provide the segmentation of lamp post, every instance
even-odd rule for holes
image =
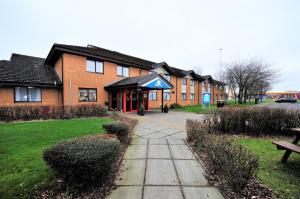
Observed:
[[[219,78],[220,82],[221,80],[221,73],[222,59],[222,50],[224,49],[220,48],[218,49],[219,51],[219,65],[220,71],[218,72],[220,73],[219,76],[220,74]]]

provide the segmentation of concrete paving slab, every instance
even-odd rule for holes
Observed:
[[[145,135],[156,132],[151,130],[145,129],[143,130],[139,130],[134,133],[141,136]]]
[[[147,145],[129,145],[127,149],[124,156],[124,159],[145,159],[146,157],[147,149]]]
[[[170,135],[175,134],[181,131],[178,130],[176,129],[167,129],[160,132],[166,135]]]
[[[149,139],[149,145],[166,145],[167,144],[166,139],[160,138],[162,139]]]
[[[189,146],[183,145],[169,145],[171,153],[174,159],[196,159],[195,157],[188,147]]]
[[[186,199],[224,199],[224,198],[218,189],[214,187],[183,187],[183,191],[185,198]]]
[[[183,197],[179,186],[145,186],[144,191],[144,199],[183,199]]]
[[[142,191],[143,187],[141,186],[124,186],[120,187],[117,187],[117,189],[113,190],[111,194],[106,198],[108,199],[141,199],[142,197]]]
[[[153,133],[141,136],[144,138],[162,138],[166,136],[166,135],[163,134],[159,132],[155,132],[157,133]]]
[[[152,127],[151,130],[160,131],[162,131],[168,129],[168,127],[162,126],[154,126],[156,127]]]
[[[167,145],[149,145],[148,148],[148,158],[159,158],[157,159],[161,158],[170,159],[171,157],[170,151]]]
[[[174,138],[185,139],[187,138],[187,134],[183,132],[180,132],[169,136],[170,138]]]
[[[148,139],[143,138],[139,137],[135,138],[133,138],[131,144],[134,145],[144,145],[148,143]]]
[[[147,162],[146,175],[146,179],[145,184],[148,185],[179,185],[174,166],[172,162],[172,160],[154,159],[148,159]]]
[[[185,145],[186,144],[184,140],[182,139],[168,138],[167,139],[167,140],[170,145],[174,145],[178,144],[181,145]]]
[[[118,176],[115,183],[117,184],[115,185],[143,185],[144,180],[145,170],[146,160],[123,160],[122,164],[120,168]]]
[[[174,160],[175,165],[178,175],[180,181],[182,185],[197,186],[201,186],[206,185],[209,183],[208,182],[204,175],[204,170],[200,164],[197,160]]]

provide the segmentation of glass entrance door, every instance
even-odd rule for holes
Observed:
[[[148,91],[144,91],[143,94],[143,101],[145,110],[148,110],[148,98],[149,92]]]
[[[137,93],[138,92],[134,89],[130,91],[132,91],[132,99],[131,97],[132,101],[132,110],[135,111],[137,110],[137,105],[138,107],[137,100],[137,96],[138,98]]]

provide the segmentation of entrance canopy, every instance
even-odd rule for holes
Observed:
[[[140,88],[144,90],[161,90],[170,89],[174,87],[172,84],[161,75],[156,73],[152,73],[154,74],[149,74],[135,77],[131,77],[123,79],[107,86],[104,88],[107,90],[114,90],[122,88]]]

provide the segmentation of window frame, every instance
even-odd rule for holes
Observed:
[[[187,78],[182,78],[182,82],[181,83],[182,83],[182,85],[187,85]],[[185,81],[184,80],[185,80]],[[184,82],[185,82],[185,83]]]
[[[105,62],[101,61],[90,59],[87,58],[86,61],[86,72],[92,73],[103,74],[104,74],[104,63]],[[88,61],[90,61],[94,63],[94,71],[88,71],[88,64],[87,66]],[[100,63],[102,63],[102,72],[96,72],[97,66],[97,62]]]
[[[42,95],[43,97],[42,93],[42,89],[38,87],[26,87],[18,86],[16,87],[14,87],[14,103],[41,103],[42,101]],[[29,101],[28,93],[29,89],[30,88],[35,88],[40,90],[40,101]],[[16,98],[16,89],[17,87],[20,88],[26,88],[26,94],[27,98],[26,99],[28,100],[24,101],[17,101]]]
[[[190,81],[190,86],[195,86],[195,81],[196,80],[192,79]],[[193,81],[193,85],[192,83]]]
[[[157,91],[149,91],[149,101],[157,101]],[[153,97],[153,93],[155,93],[155,99],[150,98],[150,93],[151,93]]]
[[[187,94],[185,93],[181,93],[181,97],[183,101],[186,101],[187,99]],[[183,98],[183,95],[185,95],[185,98]]]
[[[78,101],[81,102],[97,102],[98,98],[97,95],[98,91],[97,93],[97,88],[84,88],[80,87],[79,89],[78,87]],[[79,96],[80,92],[80,90],[87,90],[88,96],[88,101],[86,101],[80,100]],[[91,90],[95,90],[96,92],[96,100],[94,101],[90,101],[90,96],[89,98],[90,92],[89,91]]]
[[[164,74],[164,78],[168,81],[171,82],[171,75],[169,74]],[[168,80],[168,78],[169,78],[169,79]]]
[[[164,90],[163,95],[163,99],[167,101],[170,101],[171,99],[171,91],[165,92]],[[165,98],[165,94],[169,95],[169,99],[167,99]]]
[[[190,100],[194,100],[193,101],[195,100],[195,95],[196,94],[192,93],[190,95]],[[192,97],[193,95],[193,99]]]
[[[117,65],[117,76],[124,77],[130,77],[130,67],[119,65]],[[124,76],[124,68],[127,68],[128,70],[128,76]],[[118,72],[118,67],[121,67],[122,69],[122,75],[119,75]]]

